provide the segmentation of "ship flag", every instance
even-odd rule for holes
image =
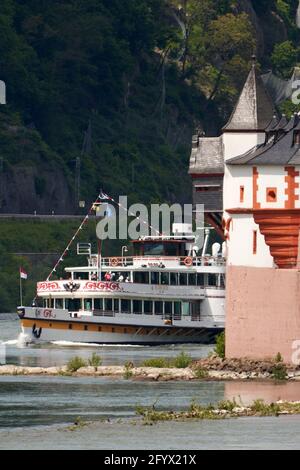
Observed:
[[[21,279],[25,279],[26,280],[28,276],[27,272],[23,269],[25,268],[20,267],[19,269],[20,277]]]

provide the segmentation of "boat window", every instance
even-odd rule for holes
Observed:
[[[114,299],[113,302],[113,308],[114,312],[118,312],[119,310],[119,299]]]
[[[217,279],[215,274],[209,274],[208,277],[208,286],[216,286],[216,283]]]
[[[149,272],[134,272],[133,275],[134,283],[149,284]]]
[[[67,310],[73,312],[78,312],[81,308],[81,299],[65,299],[65,303],[66,307]]]
[[[163,302],[161,301],[155,301],[154,306],[154,313],[157,315],[162,315],[163,313]]]
[[[159,284],[159,273],[157,272],[151,272],[151,284],[155,284],[155,285]]]
[[[142,245],[141,243],[134,243],[134,256],[143,256],[143,252]]]
[[[220,274],[219,277],[219,287],[221,288],[225,288],[225,278],[223,274]]]
[[[187,283],[187,274],[183,273],[180,273],[179,276],[179,284],[181,285],[185,285],[186,287]]]
[[[200,320],[200,302],[193,302],[190,304],[190,308],[192,319],[193,321]]]
[[[197,273],[197,285],[200,286],[204,286],[205,284],[204,274],[202,273]]]
[[[105,311],[112,311],[112,299],[105,299]]]
[[[182,302],[182,315],[185,316],[189,316],[190,314],[190,303],[188,302]]]
[[[167,314],[170,314],[171,316],[172,312],[172,302],[165,302],[165,314],[169,315]]]
[[[121,312],[124,313],[130,313],[131,311],[131,301],[126,299],[122,299],[121,302]]]
[[[99,310],[103,311],[103,299],[101,298],[97,299],[94,299],[94,310]]]
[[[171,242],[169,243],[165,243],[165,255],[168,256],[177,256],[178,254],[178,243]]]
[[[48,303],[47,307],[50,308],[54,308],[54,299],[52,298],[50,299],[48,299]]]
[[[153,302],[151,301],[144,301],[144,313],[147,314],[152,314],[153,312]]]
[[[89,273],[81,272],[74,272],[74,279],[77,280],[85,280],[89,279]]]
[[[189,281],[189,285],[191,286],[195,286],[197,282],[197,279],[196,274],[189,274],[188,277]]]
[[[55,302],[55,308],[59,309],[63,309],[63,299],[56,299]]]
[[[90,299],[84,299],[84,310],[89,311],[93,310],[92,309],[92,300]]]
[[[151,256],[149,255],[155,256],[160,255],[164,255],[164,247],[163,243],[155,243],[149,242],[151,243],[145,243],[144,246],[144,255],[147,256]]]
[[[161,275],[161,284],[164,285],[169,285],[169,273],[162,272]]]
[[[170,273],[170,285],[178,285],[178,274],[176,273]]]
[[[133,313],[136,314],[141,314],[142,312],[142,301],[140,300],[133,300]]]
[[[181,316],[181,302],[174,302],[174,315],[177,316]]]

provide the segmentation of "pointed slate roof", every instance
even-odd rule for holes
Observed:
[[[237,131],[259,131],[263,132],[270,122],[276,113],[274,105],[265,87],[261,77],[258,71],[255,63],[253,63],[252,67],[234,110],[228,122],[223,129],[224,132]]]

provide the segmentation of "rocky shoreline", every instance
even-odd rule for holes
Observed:
[[[198,360],[192,363],[190,367],[184,368],[170,368],[122,366],[97,366],[99,367],[88,366],[82,367],[75,371],[70,371],[67,366],[42,368],[44,367],[27,367],[12,365],[6,365],[0,366],[0,376],[11,376],[15,375],[34,376],[73,376],[77,377],[84,376],[107,377],[114,377],[138,380],[151,380],[158,381],[183,380],[187,381],[196,380],[226,381],[245,380],[273,380],[277,378],[273,370],[279,367],[284,373],[280,380],[296,381],[300,381],[300,367],[275,363],[274,360],[264,361],[234,359],[228,360],[215,357]]]

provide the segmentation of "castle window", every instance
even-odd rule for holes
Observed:
[[[221,191],[221,185],[211,185],[205,184],[207,185],[195,185],[196,192],[206,192],[217,191]]]
[[[240,186],[240,203],[244,203],[244,200],[245,190],[244,186]]]
[[[253,232],[253,255],[256,255],[257,253],[257,232],[255,229]]]
[[[294,145],[300,145],[300,133],[298,130],[294,132]]]
[[[277,202],[277,188],[267,188],[266,193],[266,198],[267,202],[268,202],[272,203]]]

